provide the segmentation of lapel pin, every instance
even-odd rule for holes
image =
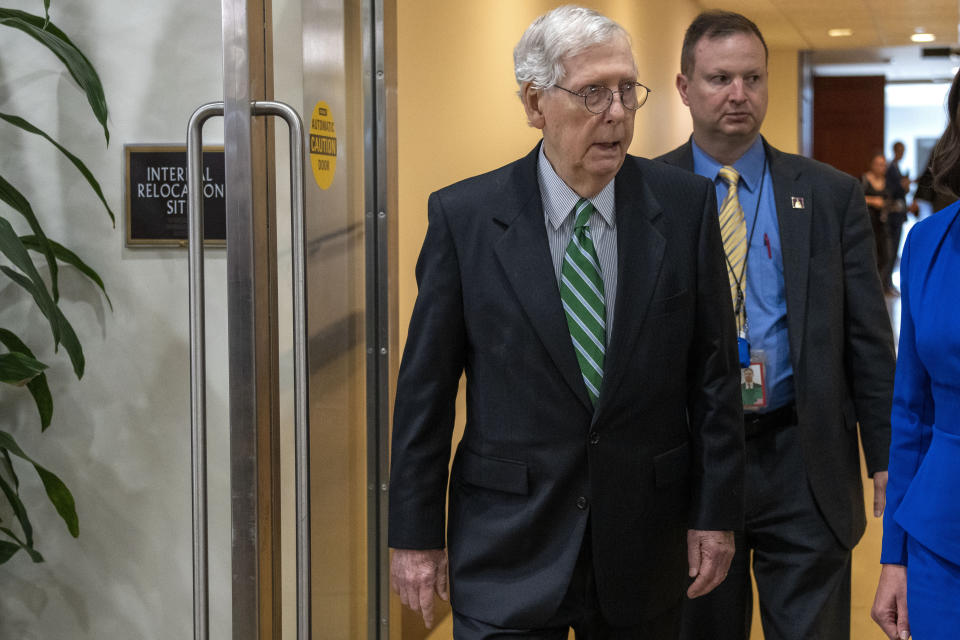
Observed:
[[[805,205],[804,204],[804,197],[791,196],[791,205],[793,209],[803,209]]]

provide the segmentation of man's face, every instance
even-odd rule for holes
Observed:
[[[893,146],[894,156],[895,161],[898,162],[902,159],[905,152],[905,148],[903,144],[898,143]]]
[[[753,383],[753,372],[751,368],[743,368],[743,374],[745,383]]]
[[[759,132],[768,104],[766,59],[763,44],[754,34],[737,33],[714,39],[702,38],[694,48],[694,65],[689,77],[677,74],[677,87],[683,102],[691,109],[695,138],[707,140],[750,143]]]
[[[602,114],[593,114],[585,108],[584,99],[554,87],[543,91],[527,86],[522,92],[527,115],[531,125],[542,130],[544,153],[559,176],[581,196],[590,197],[600,191],[619,171],[633,137],[635,111],[624,109],[617,93],[609,107]],[[566,73],[559,85],[576,93],[590,86],[604,86],[616,92],[622,83],[636,81],[636,70],[629,44],[624,38],[616,37],[611,43],[595,45],[563,61]]]

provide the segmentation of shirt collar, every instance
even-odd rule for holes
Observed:
[[[580,198],[556,173],[546,156],[541,145],[538,158],[538,179],[545,216],[554,229],[559,229],[571,213],[574,207]],[[595,196],[589,199],[609,229],[615,226],[614,210],[615,180],[614,178]]]
[[[756,191],[763,177],[765,160],[765,152],[762,136],[757,136],[753,144],[733,165],[739,174],[745,188],[752,193]],[[709,177],[715,180],[719,179],[718,174],[719,169],[723,166],[704,151],[691,139],[694,161],[694,170],[697,174]]]

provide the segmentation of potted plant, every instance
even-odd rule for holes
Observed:
[[[14,284],[18,293],[33,300],[32,313],[13,315],[8,307],[0,310],[0,382],[12,393],[8,386],[19,387],[32,396],[38,412],[40,430],[46,430],[51,424],[54,404],[44,371],[48,368],[20,336],[25,328],[42,318],[49,327],[49,336],[43,345],[32,345],[43,354],[52,345],[54,353],[62,346],[78,379],[82,377],[85,365],[83,350],[75,331],[59,306],[58,274],[61,264],[76,269],[101,290],[110,305],[101,277],[77,255],[61,243],[46,234],[28,198],[37,185],[24,184],[14,185],[0,172],[0,285]],[[27,424],[12,424],[12,412],[0,412],[0,505],[7,504],[15,522],[0,521],[0,565],[23,549],[35,563],[44,560],[37,549],[27,506],[21,498],[19,472],[32,467],[36,471],[49,499],[73,536],[79,535],[79,523],[72,494],[59,477],[22,449],[13,435],[17,428],[35,428]],[[101,82],[90,62],[65,34],[50,21],[49,10],[50,0],[44,0],[44,15],[0,7],[0,28],[8,33],[12,30],[20,31],[20,37],[6,36],[2,46],[21,46],[25,36],[51,51],[63,64],[81,91],[85,93],[94,117],[102,128],[108,145],[107,107]],[[83,176],[115,225],[115,218],[96,179],[83,162],[38,126],[20,115],[0,111],[0,137],[4,130],[28,133],[39,144],[51,144],[69,160]],[[30,233],[18,234],[12,220],[17,220],[18,227],[29,227]]]

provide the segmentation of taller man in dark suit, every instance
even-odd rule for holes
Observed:
[[[417,267],[419,290],[399,375],[393,432],[389,544],[394,548],[390,576],[403,601],[432,622],[434,591],[446,596],[447,550],[455,638],[566,638],[570,627],[589,638],[676,638],[684,589],[693,597],[709,591],[724,578],[733,549],[733,530],[742,527],[743,437],[734,331],[712,184],[702,178],[664,164],[627,156],[636,112],[648,93],[638,81],[628,36],[620,26],[591,10],[563,6],[534,21],[514,50],[516,74],[528,123],[543,132],[543,140],[524,159],[433,193],[428,204],[429,224]],[[449,516],[444,519],[457,381],[466,372],[466,426],[449,477]]]
[[[767,49],[756,24],[738,14],[714,10],[697,16],[686,32],[676,85],[693,119],[693,139],[660,159],[712,179],[718,195],[731,292],[745,360],[764,363],[766,407],[745,413],[746,451],[746,530],[737,536],[737,551],[727,580],[710,596],[685,604],[684,639],[748,639],[752,605],[749,562],[751,550],[766,640],[849,639],[851,550],[865,530],[864,501],[859,462],[857,424],[868,470],[874,481],[874,514],[879,517],[884,507],[894,358],[891,331],[875,263],[874,241],[862,191],[856,180],[821,163],[774,149],[758,134],[767,108]]]

